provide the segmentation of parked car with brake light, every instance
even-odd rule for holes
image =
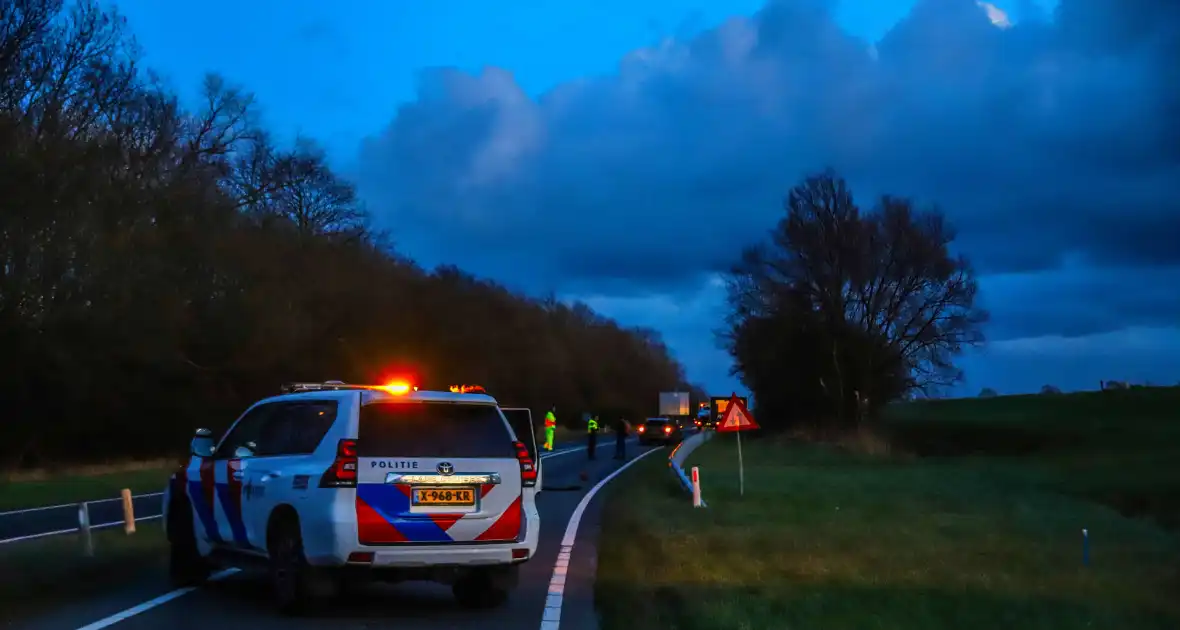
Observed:
[[[715,428],[716,423],[712,418],[710,409],[707,405],[701,407],[698,411],[695,421],[695,425],[699,428],[703,430]]]
[[[657,443],[664,444],[676,443],[682,439],[682,430],[678,423],[665,417],[646,418],[636,429],[640,445],[648,445]]]
[[[281,395],[255,402],[215,444],[211,431],[199,428],[192,442],[190,462],[173,476],[164,494],[164,521],[170,548],[170,575],[177,584],[200,583],[217,566],[257,563],[267,567],[276,604],[285,612],[300,612],[343,586],[348,578],[432,581],[449,584],[460,603],[474,608],[502,604],[517,581],[520,565],[535,556],[541,520],[535,503],[541,472],[530,414],[501,409],[496,399],[479,389],[456,385],[449,392],[423,391],[402,382],[378,386],[326,382],[286,385]]]

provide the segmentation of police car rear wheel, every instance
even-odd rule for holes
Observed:
[[[285,522],[276,523],[269,545],[270,574],[271,586],[277,607],[282,613],[297,614],[305,612],[311,608],[315,602],[307,586],[309,568],[304,555],[298,524]]]

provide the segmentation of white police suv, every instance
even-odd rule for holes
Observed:
[[[165,494],[165,525],[171,550],[171,575],[178,584],[194,584],[206,578],[215,566],[241,566],[253,560],[267,566],[277,604],[284,612],[298,612],[332,594],[352,578],[435,581],[450,584],[458,601],[471,607],[492,606],[502,603],[516,583],[518,567],[536,553],[540,523],[535,501],[540,474],[534,432],[528,410],[504,410],[480,388],[452,387],[450,392],[420,391],[401,382],[377,387],[330,382],[287,385],[285,394],[257,402],[243,413],[215,445],[209,430],[198,429],[188,465],[173,476]]]

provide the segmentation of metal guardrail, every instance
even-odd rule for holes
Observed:
[[[95,530],[122,526],[127,536],[136,533],[136,523],[162,518],[162,514],[152,514],[136,517],[134,500],[160,496],[164,493],[152,493],[140,495],[132,495],[129,489],[123,489],[117,498],[86,501],[75,504],[64,504],[0,512],[0,517],[19,518],[30,516],[38,517],[51,511],[68,512],[76,512],[77,527],[62,527],[70,521],[51,517],[50,526],[36,531],[21,534],[19,525],[16,532],[10,531],[7,537],[0,538],[0,545],[15,543],[68,534],[78,534],[82,542],[82,550],[85,555],[90,556],[94,554],[94,544],[91,532]],[[121,509],[115,515],[110,509],[100,511],[101,522],[96,522],[91,513],[91,506],[100,506],[113,502],[121,502]],[[14,527],[0,528],[0,536],[4,536],[4,529],[14,530]]]

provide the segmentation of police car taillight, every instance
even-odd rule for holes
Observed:
[[[672,427],[670,426],[665,426],[664,428],[664,432],[666,433],[670,433],[672,431]]]
[[[356,486],[358,465],[356,440],[348,439],[341,439],[338,443],[337,453],[333,465],[322,475],[319,487],[324,488],[347,488]]]
[[[522,485],[525,487],[533,487],[536,485],[537,475],[535,464],[523,442],[517,441],[513,443],[516,450],[517,459],[520,464]]]

